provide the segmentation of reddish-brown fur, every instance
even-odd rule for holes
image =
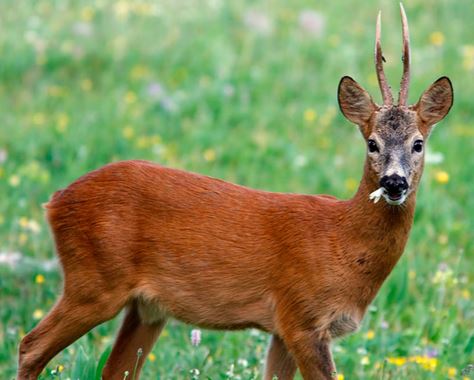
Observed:
[[[373,154],[366,161],[359,189],[352,199],[345,201],[326,195],[319,196],[275,193],[255,190],[200,175],[167,168],[144,161],[130,161],[114,163],[87,174],[63,190],[56,192],[45,208],[64,274],[63,294],[48,315],[20,342],[18,380],[35,379],[52,357],[95,326],[116,316],[126,306],[127,314],[103,374],[103,379],[122,379],[125,370],[133,371],[138,348],[143,350],[138,371],[169,317],[207,328],[224,329],[259,328],[272,334],[264,378],[270,380],[276,374],[280,380],[292,379],[298,367],[304,379],[332,379],[335,372],[329,346],[332,339],[356,330],[368,306],[402,254],[413,222],[416,192],[423,168],[422,155],[412,161],[418,165],[410,171],[410,193],[402,206],[392,206],[383,201],[376,204],[369,200],[369,195],[380,186],[379,164]],[[355,81],[347,77],[342,79],[339,89],[339,100],[343,113],[359,126],[365,139],[372,135],[381,140],[400,141],[410,155],[411,137],[427,138],[432,125],[446,115],[452,103],[452,89],[448,78],[442,78],[433,84],[414,106],[377,106],[370,97]]]
[[[257,327],[281,337],[295,357],[306,378],[316,378],[317,362],[313,362],[313,338],[328,342],[332,331],[337,335],[347,333],[357,326],[366,308],[403,251],[412,221],[415,199],[413,194],[405,208],[394,208],[382,203],[374,206],[369,200],[369,194],[376,185],[366,175],[354,199],[342,202],[331,197],[272,193],[253,190],[204,176],[166,168],[143,161],[128,161],[108,165],[83,177],[64,190],[57,192],[46,208],[64,274],[64,293],[55,308],[22,342],[20,379],[35,378],[50,358],[94,326],[113,317],[125,306],[131,307],[121,335],[126,335],[111,356],[121,358],[107,368],[104,378],[122,378],[124,370],[133,368],[137,349],[149,350],[154,341],[153,329],[160,330],[167,315],[203,327],[225,329]],[[148,305],[158,304],[161,310],[140,322],[137,303]],[[143,334],[150,342],[134,338],[136,334]],[[328,371],[323,365],[320,370],[328,378]]]

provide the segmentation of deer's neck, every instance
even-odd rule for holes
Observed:
[[[402,254],[404,250],[413,222],[416,198],[416,190],[410,194],[403,205],[397,206],[388,205],[383,198],[376,204],[368,196],[379,187],[375,175],[370,175],[366,164],[364,175],[358,190],[354,197],[346,203],[347,207],[341,219],[341,225],[344,259],[358,279],[362,287],[361,291],[364,295],[361,302],[370,303],[385,279],[390,273]]]

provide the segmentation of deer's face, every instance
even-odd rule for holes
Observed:
[[[414,111],[397,107],[381,108],[374,116],[373,124],[367,139],[367,157],[371,170],[377,177],[379,183],[385,190],[382,194],[387,202],[395,205],[402,204],[419,179],[423,168],[424,146],[424,137],[417,127],[417,115]]]
[[[369,94],[351,78],[345,77],[340,81],[338,97],[342,113],[351,121],[358,124],[367,144],[367,163],[370,170],[370,175],[375,178],[375,182],[382,190],[382,194],[386,202],[393,205],[401,205],[412,191],[416,189],[423,170],[425,143],[434,124],[444,118],[451,107],[453,99],[453,93],[451,84],[448,78],[444,77],[435,82],[429,89],[425,91],[418,102],[412,106],[379,106],[375,104]]]

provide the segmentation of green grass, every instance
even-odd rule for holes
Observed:
[[[372,58],[376,11],[383,9],[383,40],[389,81],[399,89],[401,36],[397,3],[387,1],[373,2],[350,1],[316,3],[308,1],[170,1],[21,1],[0,3],[0,253],[19,252],[21,258],[17,266],[0,265],[0,378],[15,377],[18,341],[52,305],[61,287],[60,273],[51,263],[54,253],[41,206],[53,192],[83,174],[110,161],[135,158],[152,160],[166,165],[191,170],[257,188],[278,191],[333,194],[345,199],[351,196],[360,177],[365,149],[357,128],[345,121],[338,111],[335,93],[340,76],[350,74],[379,99]],[[472,183],[474,164],[474,134],[472,108],[474,81],[474,6],[470,0],[415,0],[406,3],[412,37],[413,71],[410,98],[412,102],[440,75],[449,75],[455,87],[455,104],[449,116],[433,131],[428,151],[445,156],[441,163],[426,165],[414,225],[406,253],[381,290],[365,318],[361,331],[334,344],[334,353],[339,372],[347,379],[435,379],[462,378],[461,371],[474,361],[474,201]],[[200,347],[190,345],[190,326],[171,321],[153,351],[155,360],[147,360],[143,378],[180,379],[191,378],[190,370],[199,369],[201,379],[260,379],[267,337],[257,331],[229,332],[204,332]],[[51,369],[63,364],[62,379],[94,379],[111,345],[119,320],[101,325],[60,354],[49,365],[42,378],[51,378]],[[312,36],[299,26],[300,12],[314,7],[326,20],[321,37]],[[273,27],[266,33],[245,24],[251,10],[270,18]],[[45,276],[39,285],[37,275]]]

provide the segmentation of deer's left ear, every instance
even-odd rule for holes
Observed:
[[[423,129],[421,132],[427,134],[433,125],[443,119],[448,113],[453,103],[453,88],[450,80],[446,77],[441,77],[436,81],[423,93],[418,102],[414,107],[424,124]]]

